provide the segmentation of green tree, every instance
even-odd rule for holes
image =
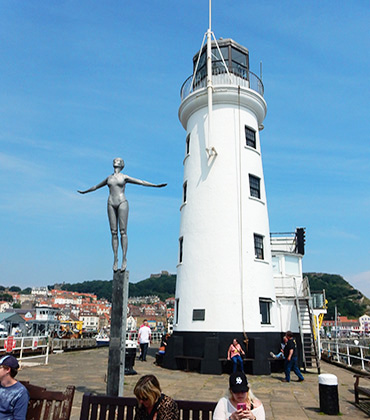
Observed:
[[[350,318],[357,318],[365,313],[370,301],[359,291],[355,289],[340,275],[323,273],[304,273],[304,276],[308,276],[311,292],[318,291],[325,289],[326,297],[328,301],[328,307],[325,319],[334,319],[335,315],[335,306],[337,306],[337,310],[342,316],[346,316]]]
[[[11,295],[7,293],[0,293],[0,300],[8,302],[12,302],[13,300],[13,299],[12,295]]]
[[[129,297],[138,296],[158,295],[162,301],[167,298],[175,295],[176,275],[162,275],[159,277],[151,278],[143,280],[137,283],[129,283]],[[91,281],[87,281],[79,283],[62,285],[61,289],[81,293],[89,293],[96,294],[99,299],[104,298],[111,302],[112,298],[112,280],[95,280]]]

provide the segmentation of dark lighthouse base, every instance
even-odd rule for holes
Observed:
[[[283,364],[280,361],[276,362],[271,359],[270,352],[279,353],[283,335],[284,334],[279,332],[251,333],[247,332],[247,342],[243,334],[239,332],[182,332],[176,331],[169,339],[165,354],[163,360],[163,367],[174,370],[195,370],[205,374],[220,374],[224,372],[231,372],[232,368],[232,362],[227,361],[227,355],[228,349],[234,338],[237,338],[246,354],[244,357],[244,368],[247,373],[255,375],[269,375],[278,368],[282,368]],[[298,334],[296,340],[298,347],[299,358],[301,359],[301,341]]]

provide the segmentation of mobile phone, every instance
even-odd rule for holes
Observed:
[[[246,410],[246,403],[238,403],[237,406],[237,410],[242,409],[242,410]]]

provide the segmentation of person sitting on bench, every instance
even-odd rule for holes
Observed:
[[[227,359],[233,361],[233,372],[237,372],[237,367],[239,361],[240,364],[240,369],[243,373],[244,371],[243,360],[241,356],[241,354],[245,355],[245,353],[242,348],[241,346],[236,338],[234,338],[233,341],[228,350],[228,354]]]
[[[225,397],[221,398],[217,404],[213,416],[213,420],[242,420],[246,419],[255,420],[265,420],[265,411],[262,402],[254,396],[249,386],[247,378],[243,372],[235,372],[230,375],[229,380],[229,390],[230,394],[229,398]]]
[[[135,414],[135,420],[179,420],[179,410],[176,402],[171,398],[163,394],[162,393],[158,379],[153,375],[144,375],[139,380],[135,386],[134,393],[138,401],[138,407]]]
[[[288,340],[288,339],[285,335],[283,338],[283,342],[281,344],[281,348],[279,353],[277,354],[272,353],[274,352],[270,352],[270,356],[274,359],[285,359],[284,354],[284,349],[286,344]]]

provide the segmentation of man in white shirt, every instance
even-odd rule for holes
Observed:
[[[140,327],[138,337],[139,345],[140,343],[141,353],[139,359],[143,361],[146,361],[146,357],[149,344],[151,340],[151,331],[148,325],[148,323],[146,319],[145,319],[142,326]]]

